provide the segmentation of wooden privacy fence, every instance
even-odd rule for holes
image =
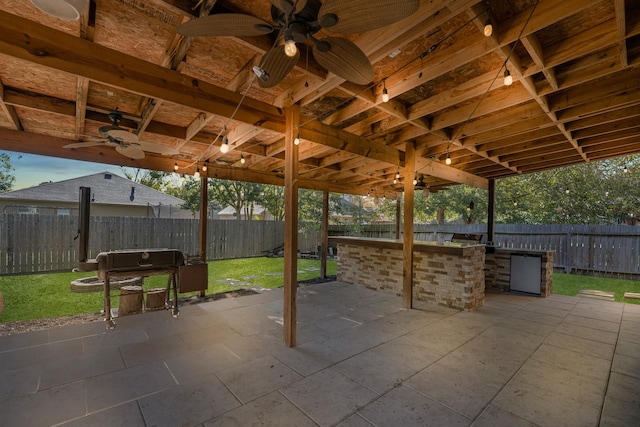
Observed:
[[[0,274],[33,273],[70,270],[77,266],[79,245],[77,240],[78,220],[76,216],[1,214],[0,219]],[[90,217],[89,257],[94,258],[99,252],[121,249],[166,248],[178,249],[188,254],[198,254],[199,220],[129,217]],[[283,222],[260,221],[209,220],[207,229],[207,259],[220,259],[262,256],[266,251],[285,243]]]
[[[496,224],[494,231],[494,244],[499,247],[555,251],[554,267],[568,273],[573,272],[615,277],[640,278],[640,227],[624,225],[577,225],[563,224],[541,225],[515,224]],[[414,239],[426,241],[443,241],[450,240],[453,233],[487,234],[487,224],[414,224]],[[395,224],[373,224],[358,227],[356,232],[352,232],[353,228],[346,226],[338,226],[330,227],[330,235],[356,235],[362,237],[395,238]]]
[[[627,226],[553,225],[513,225],[497,224],[495,228],[495,245],[504,247],[555,251],[555,267],[565,271],[624,277],[640,277],[640,227]],[[78,223],[77,216],[0,214],[0,275],[72,270],[77,264],[78,242],[73,238],[77,235]],[[198,252],[198,220],[190,219],[143,218],[133,217],[91,217],[89,256],[94,257],[99,252],[119,249],[174,248],[191,255]],[[260,256],[284,243],[284,226],[282,222],[269,221],[209,220],[207,229],[208,259],[225,259]],[[415,224],[414,231],[416,240],[446,241],[455,233],[486,233],[486,224],[465,225],[461,224]],[[329,235],[354,235],[365,237],[395,238],[395,224],[371,224],[360,226],[330,226]],[[319,231],[299,234],[299,249],[303,252],[315,252],[321,241]]]

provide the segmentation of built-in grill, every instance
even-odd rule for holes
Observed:
[[[79,260],[77,271],[96,271],[99,278],[104,281],[104,306],[105,320],[110,330],[115,326],[111,313],[110,294],[110,279],[137,276],[168,275],[167,291],[173,289],[173,302],[172,313],[174,317],[179,316],[177,292],[177,279],[179,270],[185,263],[184,255],[180,251],[173,249],[118,250],[99,253],[95,259],[88,259],[88,246],[90,199],[90,187],[80,187],[80,215],[78,235],[80,239]]]
[[[480,244],[484,235],[482,234],[472,234],[458,233],[454,233],[451,239],[451,242],[457,243],[476,244]]]

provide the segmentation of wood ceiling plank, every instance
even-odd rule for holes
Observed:
[[[626,35],[626,17],[625,0],[614,0],[615,13],[615,17],[617,30],[617,34],[619,39],[620,55],[620,61],[624,69],[629,65],[628,60],[627,54]]]
[[[0,11],[0,53],[37,63],[106,84],[118,87],[147,96],[161,99],[229,117],[234,113],[236,105],[240,102],[240,95],[201,81],[186,78],[179,73],[95,44],[90,42],[46,27],[34,22]],[[238,111],[235,118],[248,123],[259,123],[265,120],[283,122],[282,112],[270,105],[246,98],[243,104],[244,108]]]

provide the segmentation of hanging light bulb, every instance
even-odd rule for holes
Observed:
[[[628,167],[625,165],[623,169],[624,174],[625,173],[628,173]]]
[[[228,153],[230,148],[228,142],[228,137],[225,135],[223,138],[222,145],[220,146],[220,150],[224,155],[224,153]]]
[[[399,168],[395,176],[396,179],[400,179],[400,175]]]
[[[207,171],[208,166],[208,162],[206,160],[203,165],[202,170],[203,172]]]
[[[490,19],[487,19],[487,20],[484,27],[483,32],[486,37],[488,37],[492,35],[493,29],[492,24]]]
[[[393,184],[397,184],[397,178],[394,178],[393,183]]]
[[[294,140],[294,144],[297,145],[301,144],[300,143],[300,138],[299,133],[298,133],[295,138]]]
[[[384,79],[383,82],[382,100],[385,104],[386,103],[389,101],[389,96],[388,91],[386,87],[386,79]]]
[[[289,57],[294,57],[297,53],[297,47],[292,35],[291,30],[287,29],[284,32],[284,38],[285,42],[284,47],[285,54]]]
[[[510,73],[509,70],[505,70],[504,75],[504,85],[506,86],[510,86],[513,82],[513,78]]]
[[[173,167],[174,171],[178,171],[179,167],[177,163],[178,162],[176,162]]]
[[[447,151],[446,159],[445,160],[445,164],[447,165],[451,165],[452,161],[450,157],[450,155]]]
[[[569,194],[570,193],[570,189],[567,187],[565,191],[566,194]]]
[[[244,158],[243,154],[241,154],[240,162],[241,164],[245,164],[246,163],[245,156]]]
[[[414,178],[413,183],[414,187],[418,182],[417,175],[417,172]]]
[[[195,178],[199,178],[200,176],[200,171],[199,167],[196,167],[196,169],[194,175]]]

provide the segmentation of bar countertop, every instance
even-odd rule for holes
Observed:
[[[358,245],[388,249],[397,249],[401,250],[403,247],[403,240],[375,238],[370,238],[347,236],[333,236],[329,238],[329,242],[337,244]],[[475,244],[451,242],[421,241],[414,241],[414,251],[425,252],[433,252],[459,254],[465,251],[465,249],[478,246],[484,247],[484,244]]]

